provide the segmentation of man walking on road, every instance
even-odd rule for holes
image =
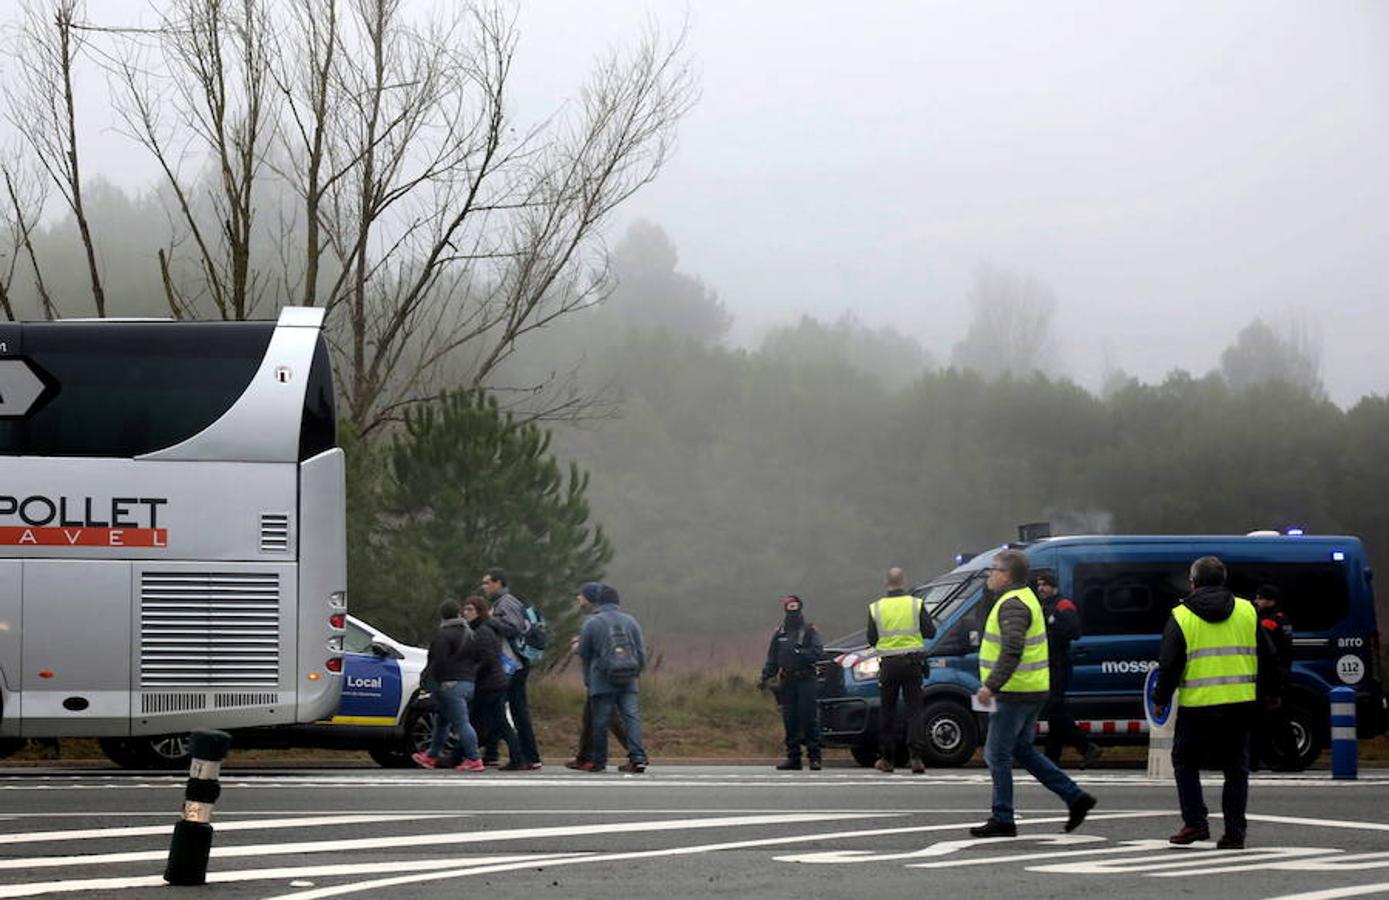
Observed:
[[[643,773],[648,763],[642,740],[642,731],[638,703],[638,681],[645,662],[645,649],[641,628],[635,619],[618,608],[620,599],[617,591],[608,585],[590,582],[581,586],[578,598],[581,606],[594,609],[583,625],[576,653],[584,663],[584,675],[591,706],[593,741],[591,760],[582,771],[602,772],[606,769],[608,750],[608,723],[615,707],[620,711],[626,733],[629,762],[619,767],[620,772]]]
[[[1174,845],[1187,845],[1210,837],[1199,771],[1207,759],[1223,770],[1222,810],[1225,832],[1216,844],[1221,849],[1244,849],[1246,839],[1249,761],[1248,748],[1261,675],[1274,695],[1278,686],[1278,671],[1271,642],[1259,626],[1257,613],[1252,603],[1234,596],[1225,586],[1226,566],[1212,555],[1194,561],[1188,575],[1193,592],[1174,609],[1163,633],[1154,702],[1161,717],[1175,692],[1179,703],[1171,756],[1184,826],[1168,840]]]
[[[1049,697],[1043,712],[1049,726],[1045,744],[1047,757],[1059,765],[1064,748],[1071,744],[1082,756],[1081,769],[1087,768],[1101,756],[1102,751],[1077,725],[1066,704],[1066,695],[1072,674],[1071,643],[1081,636],[1079,613],[1075,604],[1069,599],[1061,596],[1056,577],[1052,572],[1041,572],[1036,575],[1037,594],[1045,617],[1050,671]]]
[[[802,600],[794,594],[782,598],[784,620],[772,637],[758,687],[765,689],[773,678],[777,680],[775,691],[783,718],[785,737],[786,759],[775,768],[784,771],[801,769],[801,744],[805,745],[811,771],[822,768],[816,689],[815,666],[823,654],[823,641],[814,625],[805,621]]]
[[[992,812],[985,824],[969,829],[974,837],[1014,837],[1017,833],[1014,815],[1012,766],[1015,759],[1043,785],[1067,803],[1069,815],[1064,831],[1074,831],[1097,802],[1033,746],[1036,722],[1047,699],[1049,683],[1048,643],[1042,609],[1035,593],[1026,585],[1030,561],[1020,550],[1002,550],[993,557],[985,587],[998,596],[988,616],[979,653],[981,686],[976,695],[980,708],[992,708],[984,754],[993,782]]]
[[[901,694],[913,774],[922,774],[926,770],[922,758],[924,747],[921,733],[922,689],[925,659],[924,643],[935,636],[935,625],[921,599],[908,593],[905,572],[894,566],[887,573],[885,580],[886,595],[870,604],[866,641],[877,650],[879,659],[880,723],[879,747],[881,756],[875,765],[878,770],[887,773],[893,772],[897,741],[897,700]]]
[[[524,654],[516,652],[521,667],[511,675],[507,695],[507,703],[527,769],[537,770],[543,768],[529,711],[527,685],[530,665]],[[500,568],[487,569],[482,579],[483,592],[492,605],[492,612],[514,649],[529,626],[526,618],[525,605],[509,591],[508,575]],[[497,749],[495,743],[490,742],[488,749],[493,759]]]

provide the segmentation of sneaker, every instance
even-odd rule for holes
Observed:
[[[482,759],[483,765],[487,768],[498,768],[501,766],[499,759]]]
[[[1003,823],[991,817],[983,825],[970,828],[970,834],[975,837],[986,838],[1017,837],[1017,829],[1015,823]]]
[[[818,758],[812,758],[809,762],[809,769],[812,771],[822,771],[822,761]]]
[[[1174,845],[1185,846],[1198,841],[1205,841],[1211,839],[1208,826],[1195,827],[1188,825],[1184,825],[1181,830],[1169,837],[1169,843]]]
[[[528,771],[538,771],[543,769],[543,763],[538,761],[536,762],[532,762],[525,765],[524,769]]]
[[[892,773],[894,770],[893,764],[885,758],[880,758],[874,765],[878,771],[886,773]]]
[[[1091,744],[1084,752],[1079,768],[1083,770],[1087,769],[1101,758],[1103,754],[1102,748],[1095,744]]]
[[[776,770],[781,771],[802,770],[802,764],[799,758],[788,758],[775,766]]]
[[[640,774],[646,771],[647,764],[643,762],[630,761],[619,766],[618,771],[634,774]]]
[[[579,764],[576,768],[577,771],[588,773],[597,772],[604,772],[606,769],[606,765],[596,765],[591,762],[586,762]]]
[[[1232,836],[1228,832],[1220,837],[1216,844],[1217,848],[1223,850],[1238,849],[1242,850],[1245,849],[1245,838]]]
[[[411,758],[414,763],[420,767],[432,769],[437,766],[437,759],[429,756],[423,751],[413,753]]]
[[[456,771],[467,772],[476,772],[485,771],[485,767],[482,761],[478,759],[466,759],[454,768]]]
[[[1083,822],[1088,814],[1097,804],[1097,799],[1087,793],[1082,795],[1068,807],[1069,816],[1063,830],[1068,833],[1077,829]]]
[[[587,764],[587,761],[576,758],[565,762],[564,766],[569,769],[574,770],[583,770]]]
[[[926,767],[922,759],[918,757],[911,757],[911,770],[913,774],[924,774],[926,771]]]

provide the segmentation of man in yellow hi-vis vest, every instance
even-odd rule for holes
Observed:
[[[913,773],[920,774],[926,771],[922,757],[924,751],[921,724],[925,641],[935,637],[935,625],[921,599],[908,593],[906,576],[902,568],[892,567],[885,577],[885,596],[870,604],[866,638],[868,643],[876,649],[880,660],[879,759],[875,765],[878,770],[888,773],[893,772],[896,753],[897,703],[899,692],[903,701],[907,737]]]
[[[1037,719],[1049,695],[1049,667],[1046,628],[1040,603],[1028,584],[1029,558],[1021,551],[1008,549],[996,553],[989,566],[986,588],[996,596],[987,620],[979,653],[981,686],[976,695],[979,707],[991,710],[984,754],[993,785],[991,816],[984,825],[969,829],[974,837],[1014,837],[1017,833],[1014,815],[1012,768],[1015,759],[1042,784],[1066,803],[1069,814],[1064,830],[1069,833],[1079,826],[1097,802],[1034,746]]]
[[[1277,692],[1279,676],[1275,649],[1259,624],[1255,606],[1226,589],[1226,566],[1214,555],[1197,559],[1188,571],[1192,592],[1174,609],[1163,633],[1154,703],[1161,715],[1176,693],[1179,707],[1171,757],[1184,826],[1168,840],[1178,846],[1209,839],[1208,814],[1200,783],[1200,768],[1207,759],[1224,772],[1222,808],[1225,832],[1216,845],[1221,849],[1243,849],[1246,840],[1248,787],[1248,744],[1260,690]]]

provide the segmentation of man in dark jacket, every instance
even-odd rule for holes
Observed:
[[[429,646],[426,667],[420,680],[430,685],[435,697],[437,713],[436,724],[428,751],[413,753],[412,758],[416,764],[426,768],[437,768],[451,734],[456,735],[458,750],[463,758],[457,768],[461,771],[480,771],[484,768],[480,760],[476,734],[469,721],[467,705],[472,699],[472,671],[476,666],[468,661],[473,635],[468,625],[460,616],[461,607],[458,601],[450,599],[443,602],[439,609],[440,626]]]
[[[526,617],[526,605],[511,592],[507,573],[501,568],[490,568],[483,574],[482,587],[485,597],[490,601],[495,619],[501,627],[504,637],[515,650],[524,639],[524,634],[531,627]],[[515,654],[521,664],[519,670],[510,676],[506,700],[513,721],[527,769],[538,770],[543,767],[529,710],[528,693],[529,661],[518,650]],[[496,757],[496,743],[488,743],[489,759]]]
[[[584,771],[602,772],[606,769],[608,750],[608,730],[598,726],[609,721],[615,706],[620,712],[626,733],[629,761],[618,768],[623,772],[640,773],[645,771],[648,761],[642,741],[642,730],[638,703],[639,677],[645,665],[645,648],[641,628],[635,619],[619,608],[620,598],[618,592],[608,585],[590,582],[581,586],[578,597],[581,607],[593,609],[581,629],[577,654],[584,664],[585,682],[592,707],[593,737],[592,757]],[[630,660],[631,669],[623,669]]]
[[[1297,758],[1296,737],[1282,709],[1282,696],[1268,693],[1270,684],[1265,679],[1264,692],[1259,695],[1259,706],[1250,745],[1250,770],[1259,770],[1261,759],[1275,768],[1290,768]],[[1253,601],[1259,616],[1259,627],[1267,636],[1275,652],[1280,686],[1285,686],[1290,676],[1293,659],[1293,626],[1280,607],[1281,596],[1277,586],[1265,584],[1257,588]]]
[[[879,661],[879,760],[874,764],[879,771],[890,773],[894,771],[897,743],[897,706],[899,694],[904,708],[905,727],[913,774],[924,774],[924,740],[921,730],[922,694],[925,660],[925,642],[935,637],[935,624],[921,599],[908,593],[906,573],[899,567],[891,567],[885,576],[885,595],[870,604],[865,640],[877,651]]]
[[[1059,765],[1064,747],[1071,744],[1082,756],[1081,769],[1087,768],[1101,756],[1102,751],[1077,725],[1066,704],[1066,696],[1073,671],[1071,644],[1082,635],[1078,607],[1069,599],[1061,596],[1056,576],[1045,570],[1035,575],[1036,592],[1045,616],[1050,670],[1050,692],[1043,714],[1047,721],[1046,756]]]
[[[495,746],[504,741],[508,750],[509,760],[501,769],[507,771],[524,771],[532,768],[516,733],[506,715],[506,702],[509,680],[502,658],[508,651],[502,625],[492,613],[491,605],[483,596],[469,596],[462,605],[462,615],[473,629],[477,660],[476,675],[476,709],[478,726],[483,742]]]
[[[1188,574],[1193,592],[1174,609],[1163,635],[1153,703],[1162,717],[1175,694],[1179,700],[1172,753],[1172,761],[1184,826],[1168,840],[1178,846],[1209,839],[1208,816],[1200,785],[1200,769],[1208,762],[1224,771],[1222,808],[1225,832],[1218,842],[1220,849],[1241,849],[1245,846],[1248,791],[1248,742],[1260,682],[1275,694],[1279,688],[1279,674],[1271,642],[1257,623],[1257,614],[1250,602],[1236,597],[1225,586],[1227,569],[1217,557],[1207,556],[1194,561]]]
[[[785,618],[772,637],[758,687],[764,690],[772,679],[776,679],[776,696],[782,713],[785,735],[786,759],[775,767],[781,771],[801,769],[801,744],[805,745],[811,770],[821,770],[821,750],[817,710],[816,675],[815,665],[823,654],[823,641],[814,625],[805,621],[801,597],[789,595],[781,599]]]

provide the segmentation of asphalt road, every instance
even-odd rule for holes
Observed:
[[[182,800],[182,776],[89,770],[0,769],[0,898],[82,892],[105,897],[451,897],[525,898],[898,897],[925,895],[961,898],[1123,897],[1318,898],[1389,895],[1389,770],[1365,771],[1358,782],[1332,782],[1325,773],[1255,778],[1252,794],[1249,850],[1220,852],[1211,844],[1169,849],[1164,838],[1179,826],[1173,787],[1135,772],[1073,773],[1101,802],[1080,832],[1064,836],[1061,805],[1019,771],[1020,837],[1008,840],[972,841],[966,829],[984,819],[989,799],[987,774],[978,770],[884,775],[856,768],[779,774],[766,767],[656,767],[639,776],[578,774],[561,769],[521,775],[379,770],[230,770],[225,773],[207,887],[169,888],[161,883],[169,832]],[[1218,807],[1218,781],[1208,783],[1208,802]]]

